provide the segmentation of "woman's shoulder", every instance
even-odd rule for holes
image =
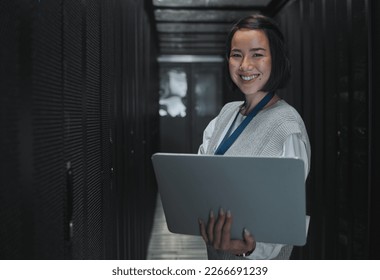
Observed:
[[[304,131],[305,127],[304,121],[296,109],[285,101],[280,99],[275,105],[265,110],[257,120],[265,126],[269,127],[273,130],[296,131]]]
[[[289,120],[293,119],[298,121],[302,119],[300,115],[296,109],[285,101],[286,100],[281,99],[275,104],[272,109],[267,111],[270,113],[277,118],[275,119]]]
[[[227,115],[236,113],[241,105],[243,104],[243,101],[236,101],[227,103],[225,105],[224,104],[218,115],[219,117],[223,115]]]
[[[221,110],[222,111],[229,110],[233,109],[233,110],[241,106],[244,102],[242,101],[232,101],[234,102],[229,102],[223,105],[223,106]]]

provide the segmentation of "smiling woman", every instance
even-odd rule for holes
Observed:
[[[260,92],[269,79],[271,72],[271,54],[268,40],[264,32],[260,30],[241,29],[235,32],[231,42],[231,50],[229,60],[228,59],[230,76],[235,85],[246,95],[246,100],[250,100],[256,96],[255,93]]]
[[[226,59],[226,65],[229,72],[228,81],[233,92],[244,94],[245,102],[235,102],[227,103],[216,118],[212,120],[204,131],[203,142],[199,149],[199,154],[210,154],[235,156],[296,157],[303,159],[305,169],[305,181],[309,171],[310,159],[310,144],[304,123],[297,111],[276,94],[276,90],[284,86],[289,78],[290,64],[285,51],[284,39],[276,23],[270,18],[259,15],[253,15],[242,19],[235,24],[227,38]],[[256,242],[254,238],[255,229],[242,229],[242,239],[231,239],[230,231],[233,215],[228,209],[220,208],[216,216],[211,209],[208,222],[199,221],[201,234],[207,246],[209,259],[289,259],[293,246],[284,244],[272,244]],[[272,170],[273,176],[276,176],[276,170]],[[268,204],[268,209],[276,206]],[[253,185],[256,178],[252,178]]]

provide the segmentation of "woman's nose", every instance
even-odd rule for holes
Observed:
[[[244,71],[251,71],[254,67],[253,63],[250,59],[246,58],[244,58],[241,62],[239,69],[239,70]]]

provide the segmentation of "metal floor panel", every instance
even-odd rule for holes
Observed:
[[[151,238],[149,243],[147,259],[150,260],[154,260],[187,259],[200,260],[207,259],[207,252],[203,241],[201,237],[184,235],[178,234],[174,234],[168,231],[164,214],[160,197],[158,195],[157,202],[157,208],[156,206],[154,221]]]

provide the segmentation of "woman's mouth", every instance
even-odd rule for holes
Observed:
[[[250,81],[260,76],[260,74],[255,74],[253,75],[248,76],[244,75],[240,75],[241,78],[245,81]]]

